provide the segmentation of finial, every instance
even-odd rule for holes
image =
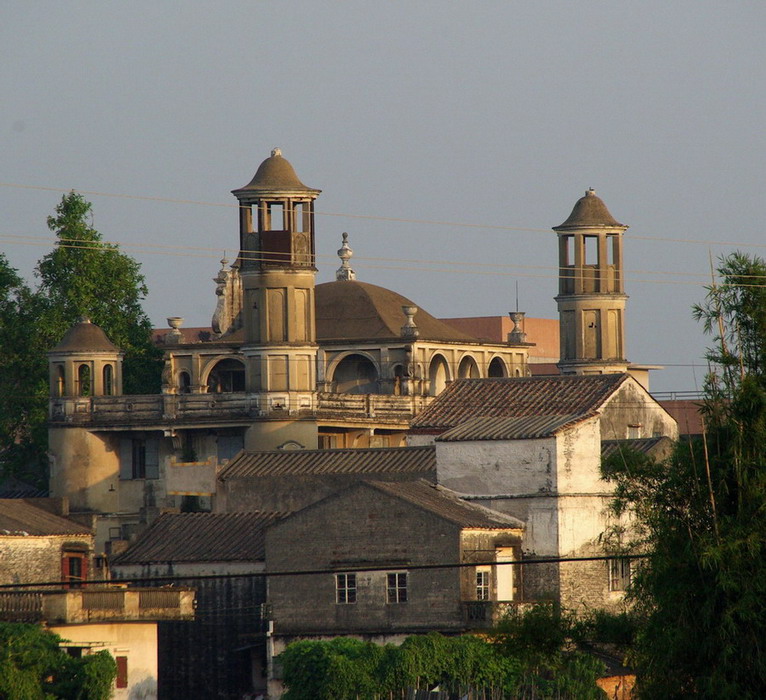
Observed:
[[[406,318],[405,323],[401,328],[401,337],[410,337],[415,338],[419,336],[419,330],[414,321],[414,317],[418,310],[418,307],[414,305],[402,305],[402,311]]]
[[[77,322],[81,324],[91,324],[92,322],[89,316],[85,315],[83,315],[78,318]]]
[[[281,157],[282,155],[281,149],[279,147],[275,147],[271,152],[271,156],[274,157]]]
[[[353,252],[348,243],[348,233],[344,232],[342,234],[342,246],[337,252],[338,257],[340,258],[342,262],[341,266],[336,272],[336,280],[341,281],[349,281],[357,279],[355,273],[349,264],[349,260],[353,256]]]
[[[585,196],[595,196],[596,194],[595,188],[589,187],[587,191],[586,189]]]
[[[220,261],[222,268],[222,270],[225,270],[229,263],[229,261],[226,257],[225,253],[224,252],[224,256]]]

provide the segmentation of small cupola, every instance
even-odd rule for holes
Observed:
[[[87,317],[81,317],[65,334],[61,341],[48,353],[50,388],[51,397],[78,397],[122,395],[122,364],[123,354],[118,347],[111,342],[104,331]]]

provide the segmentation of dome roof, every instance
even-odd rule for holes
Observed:
[[[103,352],[120,353],[119,348],[112,343],[101,328],[93,323],[88,318],[83,317],[68,330],[59,344],[53,348],[51,352]]]
[[[410,300],[395,292],[372,284],[355,281],[342,280],[317,285],[315,289],[317,341],[354,340],[401,339],[401,327],[407,322],[401,306],[415,306]],[[419,340],[477,342],[474,338],[437,319],[422,309],[418,309],[413,319],[419,331]]]
[[[276,148],[271,151],[271,156],[261,163],[249,184],[237,190],[233,190],[233,194],[248,192],[267,192],[288,190],[318,193],[320,190],[309,188],[301,182],[289,161],[282,156],[280,148]]]
[[[568,219],[553,229],[556,230],[570,228],[593,226],[628,227],[616,220],[610,213],[602,199],[597,196],[595,190],[591,188],[586,191],[584,196],[577,201]]]

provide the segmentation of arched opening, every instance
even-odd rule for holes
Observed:
[[[458,378],[480,378],[480,372],[476,361],[471,356],[465,356],[460,362],[458,370]]]
[[[103,366],[102,374],[103,394],[109,396],[113,395],[114,391],[114,372],[112,364],[108,364]]]
[[[495,357],[490,363],[488,370],[488,377],[493,378],[505,377],[508,376],[506,366],[504,361],[499,357]]]
[[[352,354],[342,359],[336,367],[333,376],[336,393],[359,394],[373,394],[379,392],[378,379],[378,372],[374,364],[367,357],[357,354]]]
[[[245,392],[245,370],[244,366],[240,361],[233,359],[225,359],[218,362],[209,374],[207,383],[208,393],[220,393]]]
[[[404,374],[404,369],[402,365],[398,364],[395,365],[393,370],[394,378],[393,390],[393,394],[398,396],[402,394],[402,386]]]
[[[446,386],[449,379],[449,373],[447,363],[443,356],[437,355],[432,358],[429,367],[428,377],[430,381],[429,386],[429,395],[435,396],[442,392]]]
[[[182,394],[187,394],[191,393],[191,379],[189,373],[185,371],[181,371],[179,374],[179,392]]]
[[[63,365],[58,365],[57,368],[55,382],[55,396],[61,397],[65,395],[65,371]]]
[[[77,381],[77,390],[76,392],[78,396],[91,396],[91,373],[89,365],[85,364],[81,364],[78,368]]]

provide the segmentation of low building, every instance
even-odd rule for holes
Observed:
[[[196,589],[196,619],[192,622],[163,621],[158,624],[159,694],[163,698],[184,700],[194,697],[240,697],[245,693],[259,693],[266,689],[266,644],[268,625],[266,599],[264,548],[264,530],[282,516],[277,513],[240,513],[227,514],[191,513],[162,515],[124,552],[112,559],[112,574],[117,579],[147,579],[147,585],[167,586],[171,577],[173,585],[192,586]],[[155,584],[148,583],[151,578],[157,579]]]
[[[266,555],[269,603],[273,614],[273,654],[278,655],[292,640],[350,635],[381,643],[400,642],[408,635],[429,632],[458,633],[491,624],[494,614],[519,602],[522,575],[517,571],[523,526],[519,519],[462,501],[448,490],[423,480],[412,482],[364,481],[313,504],[272,525],[266,532]],[[277,693],[278,683],[270,691]]]

